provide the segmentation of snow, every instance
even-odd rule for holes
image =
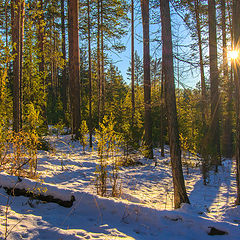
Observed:
[[[52,152],[38,151],[38,170],[44,183],[28,179],[23,179],[19,183],[17,178],[0,172],[0,185],[12,187],[17,183],[17,188],[28,188],[34,190],[39,186],[48,190],[42,194],[52,195],[63,200],[70,200],[73,194],[76,200],[71,208],[66,208],[54,203],[47,203],[21,196],[15,197],[7,195],[4,189],[0,187],[0,239],[4,239],[6,218],[6,211],[8,216],[7,221],[8,239],[67,239],[134,239],[153,240],[162,239],[166,240],[183,239],[239,239],[240,233],[240,207],[234,206],[236,189],[234,165],[231,160],[224,160],[219,172],[210,174],[209,184],[204,186],[199,167],[184,167],[184,171],[187,191],[192,205],[185,204],[178,210],[173,210],[173,189],[171,177],[171,169],[168,148],[166,148],[166,157],[161,157],[158,149],[154,149],[157,163],[156,167],[154,161],[150,161],[138,156],[143,165],[119,168],[121,179],[122,193],[120,198],[101,197],[96,194],[94,176],[98,159],[97,151],[88,151],[84,154],[79,143],[71,141],[71,136],[65,136],[49,136],[48,138],[54,148]],[[211,227],[227,232],[227,235],[219,236],[208,236]],[[193,162],[193,166],[198,166],[198,160],[192,158],[188,160]]]
[[[73,194],[73,193],[70,189],[60,188],[54,185],[46,184],[43,183],[39,181],[34,181],[30,179],[24,178],[26,179],[15,177],[17,176],[11,176],[5,173],[0,173],[0,186],[6,187],[11,189],[15,189],[15,188],[19,189],[23,189],[35,194],[40,194],[46,196],[53,196],[57,199],[59,199],[63,201],[71,201]]]

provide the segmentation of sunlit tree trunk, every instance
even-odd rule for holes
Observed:
[[[222,19],[221,23],[222,27],[222,34],[223,48],[222,46],[223,52],[223,69],[224,83],[226,87],[227,95],[226,118],[225,116],[223,127],[223,144],[222,142],[223,149],[222,149],[224,157],[232,157],[233,153],[233,142],[232,121],[232,88],[231,79],[229,79],[228,59],[227,58],[227,49],[226,28],[226,2],[225,0],[221,0],[221,11]]]
[[[19,132],[21,127],[21,114],[21,98],[22,64],[22,57],[23,43],[24,21],[24,13],[25,1],[17,0],[12,0],[11,4],[12,32],[13,54],[15,56],[13,62],[13,129],[15,132]]]
[[[98,112],[98,121],[100,124],[101,120],[101,102],[102,100],[101,91],[102,93],[101,88],[102,87],[101,80],[101,69],[100,52],[100,29],[101,31],[100,22],[100,0],[97,0],[97,76],[98,94],[97,110]]]
[[[206,127],[206,123],[207,105],[207,100],[206,87],[205,80],[204,67],[203,58],[202,43],[202,39],[201,28],[199,12],[199,0],[195,0],[194,3],[194,8],[196,20],[196,24],[198,41],[199,56],[200,64],[201,82],[201,94],[202,100],[201,98],[202,104],[202,118],[203,126],[204,128]]]
[[[134,80],[135,74],[135,67],[134,50],[134,0],[132,0],[131,5],[131,93],[132,111],[132,123],[133,125],[135,110],[135,78]]]
[[[8,14],[8,10],[7,12],[9,4],[9,0],[5,0],[5,30],[6,44],[6,48],[8,48],[8,30],[9,32],[8,27],[8,20],[9,22]]]
[[[45,32],[44,23],[43,4],[43,0],[39,0],[39,5],[38,28],[38,39],[39,57],[39,62],[38,66],[39,70],[43,85],[44,96],[47,97],[45,96],[46,92],[46,88],[45,71],[45,63],[44,50],[44,46],[45,36],[44,38]],[[46,129],[48,128],[47,119],[47,113],[46,106],[44,103],[42,107],[44,122],[44,128]]]
[[[40,55],[39,68],[39,72],[43,75],[45,70],[45,66],[44,51],[44,31],[43,20],[44,22],[43,15],[43,0],[40,0],[39,3],[39,10],[38,27],[38,46],[40,54],[38,55]]]
[[[68,13],[69,35],[69,74],[70,96],[71,103],[72,119],[72,130],[75,135],[76,138],[79,138],[79,130],[81,121],[80,106],[80,65],[79,42],[79,33],[78,29],[79,29],[78,23],[79,1],[77,0],[68,0]]]
[[[239,59],[234,60],[234,76],[236,92],[235,94],[236,98],[236,164],[237,172],[236,176],[237,188],[237,195],[236,204],[240,206],[240,68]],[[233,0],[233,43],[234,49],[238,51],[239,52],[240,47],[239,43],[240,39],[240,2],[237,0]],[[238,58],[240,57],[240,55],[239,54]]]
[[[22,118],[22,114],[23,94],[22,78],[23,72],[23,57],[24,35],[24,30],[25,12],[25,0],[21,0],[21,6],[20,23],[20,128],[22,128],[22,123],[23,125]]]
[[[65,0],[61,0],[61,25],[62,43],[62,57],[65,63],[66,63],[66,38],[65,21]],[[67,91],[68,87],[67,80],[67,70],[66,65],[65,65],[62,71],[62,95],[63,107],[65,114],[67,110]]]
[[[151,91],[150,70],[150,56],[149,29],[149,0],[141,0],[142,21],[143,25],[143,57],[144,79],[144,104],[145,108],[144,117],[145,142],[146,147],[145,156],[146,157],[152,159],[153,157],[152,135],[152,129],[151,108]]]
[[[200,68],[201,78],[201,101],[202,121],[202,131],[203,137],[201,147],[202,166],[202,170],[204,185],[206,185],[207,176],[208,168],[208,159],[206,147],[207,143],[207,137],[206,139],[207,131],[207,124],[206,124],[208,108],[207,94],[206,91],[205,76],[203,59],[202,40],[201,26],[199,10],[200,8],[199,4],[201,4],[199,0],[194,0],[194,10],[196,21],[196,26],[198,43],[199,57]]]
[[[89,67],[88,71],[89,87],[89,145],[91,149],[92,147],[92,130],[93,126],[92,121],[92,71],[91,54],[91,28],[90,11],[90,0],[87,1],[88,9],[88,63]]]
[[[210,68],[210,88],[211,110],[211,119],[209,133],[209,140],[211,163],[216,166],[216,172],[217,170],[217,166],[221,163],[220,144],[220,129],[219,122],[220,112],[219,107],[220,107],[219,84],[219,78],[217,62],[217,45],[216,22],[216,11],[215,0],[208,0],[208,9],[209,31],[209,46]]]
[[[189,200],[186,191],[182,169],[181,156],[178,127],[177,117],[176,102],[175,90],[174,75],[173,60],[172,43],[171,22],[170,15],[169,0],[160,0],[161,17],[162,31],[162,38],[163,68],[165,84],[165,99],[167,111],[168,125],[168,132],[169,136],[170,150],[172,170],[174,191],[174,204],[175,208],[179,208],[182,203],[189,203]]]
[[[160,99],[161,103],[160,108],[161,108],[160,113],[161,111],[160,122],[160,144],[161,152],[161,156],[164,157],[164,144],[165,146],[164,138],[165,122],[165,105],[164,88],[164,77],[163,66],[163,62],[162,60],[162,65],[161,82],[161,86]]]
[[[103,0],[101,0],[100,5],[101,11],[100,15],[101,13],[101,34],[100,32],[101,36],[101,81],[102,87],[101,85],[102,90],[101,97],[102,95],[102,99],[101,104],[102,102],[101,111],[101,119],[103,118],[105,110],[105,82],[104,65],[104,37],[103,32],[104,34],[103,17],[103,11],[104,7],[103,4]]]

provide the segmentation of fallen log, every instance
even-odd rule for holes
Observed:
[[[70,207],[72,206],[75,199],[73,192],[67,189],[61,189],[56,187],[56,186],[45,183],[35,181],[31,179],[16,177],[18,176],[12,176],[2,172],[1,174],[0,172],[0,186],[4,188],[7,194],[15,196],[24,196],[43,201],[56,203],[64,207]]]

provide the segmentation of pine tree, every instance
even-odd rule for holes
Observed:
[[[223,124],[222,151],[224,156],[227,157],[231,158],[233,154],[233,134],[232,127],[233,129],[232,116],[232,83],[229,77],[228,57],[227,48],[227,39],[226,18],[226,2],[225,0],[221,0],[221,16],[222,34],[222,38],[223,60],[223,81],[226,85],[226,91],[225,89],[227,97],[226,110],[226,115],[224,120],[223,118]]]
[[[236,172],[237,191],[237,195],[236,204],[240,206],[240,68],[239,61],[237,58],[234,62],[234,77],[236,92],[235,97],[236,95],[236,166],[237,174]],[[238,58],[239,56],[239,51],[240,31],[240,18],[239,13],[240,15],[240,2],[236,0],[233,0],[233,4],[232,8],[233,14],[233,42],[234,50],[238,51]]]
[[[72,116],[72,130],[75,135],[76,138],[79,138],[79,131],[81,119],[80,106],[80,67],[79,44],[78,20],[79,5],[77,0],[68,0],[68,21],[69,27],[68,31],[69,37],[68,35],[69,41],[69,76],[70,92],[70,96]]]
[[[89,145],[91,149],[92,147],[92,128],[93,124],[92,115],[92,62],[91,45],[91,24],[90,11],[91,13],[90,6],[90,0],[87,0],[87,5],[88,11],[87,9],[88,15],[88,72],[89,90]]]
[[[15,132],[19,132],[21,127],[22,117],[21,106],[22,102],[21,99],[22,73],[22,58],[23,44],[24,14],[25,1],[19,0],[12,0],[11,5],[12,11],[11,9],[12,25],[12,33],[13,53],[14,57],[13,66],[13,73],[14,77],[13,84],[13,129]]]
[[[219,78],[217,62],[217,44],[216,21],[216,17],[215,0],[208,0],[208,7],[209,29],[209,46],[210,68],[210,87],[211,109],[211,120],[209,133],[210,149],[210,155],[212,164],[216,166],[217,171],[217,166],[221,163],[220,146],[220,128],[219,124],[220,112],[219,108],[220,108],[219,84]]]
[[[141,0],[142,19],[143,27],[143,58],[144,80],[144,104],[145,108],[144,119],[145,141],[146,149],[145,153],[145,157],[152,159],[153,157],[153,151],[152,134],[152,130],[151,109],[151,91],[150,70],[150,51],[149,44],[150,46],[149,37],[149,1],[147,0]]]
[[[172,168],[173,181],[174,191],[174,207],[179,208],[182,203],[189,203],[185,187],[183,173],[182,171],[181,154],[179,138],[177,118],[176,103],[175,91],[174,78],[173,59],[172,46],[171,25],[169,4],[169,0],[160,0],[161,18],[162,29],[163,53],[163,68],[165,83],[165,93],[167,113],[168,123],[168,131],[170,147],[171,162]]]
[[[135,68],[134,51],[134,0],[132,0],[131,3],[131,87],[132,95],[131,99],[132,103],[132,125],[134,120],[135,106],[135,91],[134,87],[135,83]]]
[[[68,89],[67,75],[66,58],[66,38],[65,21],[65,0],[61,0],[61,26],[62,44],[62,57],[65,65],[62,71],[62,99],[64,112],[67,112],[68,94],[67,95]],[[66,123],[66,118],[65,121]]]

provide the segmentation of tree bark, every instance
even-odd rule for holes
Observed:
[[[104,44],[103,27],[103,0],[100,1],[101,15],[101,31],[100,35],[101,33],[101,72],[102,94],[101,92],[102,99],[101,104],[102,102],[101,111],[101,118],[102,120],[104,115],[105,109],[105,82],[104,65]]]
[[[102,93],[101,88],[102,84],[101,83],[101,69],[100,52],[100,0],[97,0],[97,75],[98,93],[98,100],[97,104],[98,116],[98,123],[102,122],[101,121],[101,102],[102,100],[101,91]]]
[[[240,206],[240,68],[239,59],[237,59],[233,62],[234,68],[234,78],[236,91],[235,95],[236,99],[236,169],[237,171],[236,175],[237,189],[237,195],[236,204]],[[232,8],[233,14],[233,45],[234,49],[238,51],[239,52],[240,31],[240,2],[237,0],[233,0],[233,10]]]
[[[22,0],[21,3],[20,23],[20,128],[22,129],[23,122],[22,118],[22,114],[23,96],[23,88],[22,83],[23,65],[23,56],[24,34],[24,29],[25,11],[25,0]]]
[[[153,157],[152,134],[152,129],[151,108],[151,90],[150,69],[150,55],[149,28],[149,0],[141,0],[142,21],[143,25],[143,56],[144,78],[144,105],[145,109],[144,116],[144,120],[145,140],[146,150],[144,155],[148,158],[152,159]]]
[[[160,104],[160,110],[161,114],[160,119],[160,144],[161,152],[161,156],[164,157],[164,144],[165,146],[164,137],[165,121],[165,105],[164,88],[164,80],[163,63],[163,59],[162,61],[162,65],[161,78],[161,82],[160,99],[161,103]]]
[[[39,3],[39,8],[38,27],[38,40],[39,56],[40,60],[38,66],[41,78],[42,79],[44,96],[46,95],[46,87],[45,70],[45,66],[44,47],[44,43],[45,39],[44,37],[45,33],[44,24],[43,3],[43,0],[40,0]],[[46,129],[48,128],[47,117],[47,113],[46,106],[47,105],[43,104],[42,108],[44,120],[44,128]]]
[[[91,54],[91,28],[90,11],[90,0],[87,1],[88,9],[88,60],[89,68],[88,72],[89,84],[89,145],[91,149],[92,147],[92,130],[93,126],[92,121],[92,71]]]
[[[135,107],[135,78],[134,80],[135,74],[135,67],[134,50],[134,0],[132,0],[131,5],[131,93],[132,111],[132,126],[134,121]]]
[[[202,110],[202,117],[203,127],[204,129],[206,128],[206,124],[207,106],[207,98],[206,89],[205,78],[204,69],[203,58],[202,43],[201,26],[200,22],[199,9],[199,0],[195,0],[194,3],[194,8],[196,20],[196,24],[198,41],[198,45],[200,62],[201,83],[201,94],[202,100],[201,98]]]
[[[9,0],[5,0],[5,30],[6,44],[6,48],[8,48],[8,20],[9,22],[8,17],[8,13],[7,9],[8,11]],[[8,67],[8,64],[7,65]]]
[[[217,170],[217,166],[221,164],[220,143],[220,135],[219,118],[220,112],[219,107],[220,107],[219,84],[219,79],[217,63],[217,47],[216,24],[216,13],[215,0],[208,0],[208,7],[209,41],[209,46],[210,68],[210,88],[211,110],[211,120],[209,133],[209,137],[210,153],[211,163],[216,166],[216,172]]]
[[[222,22],[222,32],[223,48],[222,46],[223,52],[223,69],[224,83],[227,89],[227,101],[226,112],[226,116],[224,120],[223,133],[223,144],[222,142],[223,150],[223,155],[226,157],[231,158],[233,154],[233,142],[232,121],[232,86],[231,81],[229,78],[228,60],[227,57],[227,49],[226,28],[226,2],[225,0],[221,0],[221,4]]]
[[[66,63],[66,38],[65,21],[65,10],[64,12],[65,6],[65,0],[61,0],[61,25],[62,43],[62,57],[65,63]],[[65,114],[67,110],[67,95],[68,89],[67,76],[67,70],[66,65],[65,65],[62,71],[62,95],[63,107]]]
[[[15,55],[13,62],[13,129],[15,132],[19,132],[21,128],[21,92],[22,62],[21,64],[22,58],[23,34],[24,24],[23,26],[24,21],[23,19],[25,2],[20,0],[12,0],[11,6],[12,22],[12,33],[13,53],[14,57]]]
[[[40,53],[39,69],[40,73],[42,76],[43,77],[45,69],[44,49],[44,35],[43,18],[43,0],[40,0],[39,7],[40,15],[39,13],[38,24],[38,45]]]
[[[174,194],[174,204],[175,208],[179,208],[181,205],[181,203],[189,203],[189,200],[186,191],[182,169],[181,156],[177,118],[176,101],[175,91],[174,76],[173,60],[171,28],[170,10],[169,5],[169,0],[160,0],[161,17],[162,29],[162,39],[163,47],[162,45],[163,57],[163,68],[165,83],[165,95],[167,112],[168,124],[168,129],[170,148],[171,161],[173,178]]]
[[[79,30],[78,22],[79,4],[79,0],[68,0],[68,15],[69,33],[69,37],[68,35],[69,41],[69,78],[70,92],[71,100],[72,122],[72,130],[74,135],[75,133],[75,138],[79,138],[80,134],[79,135],[79,130],[81,121],[80,106],[80,65],[79,42],[79,34],[78,28]]]

